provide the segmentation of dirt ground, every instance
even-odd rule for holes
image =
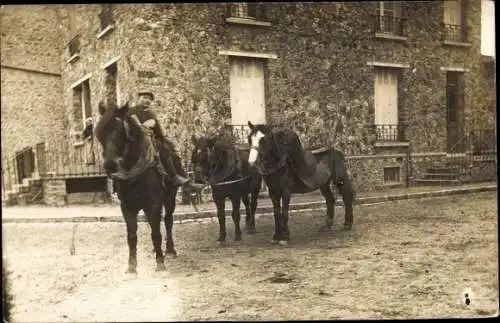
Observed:
[[[166,259],[167,272],[154,272],[155,264],[148,224],[140,223],[138,233],[138,276],[125,274],[128,252],[124,223],[78,223],[76,234],[76,254],[72,257],[69,253],[73,224],[3,224],[4,241],[3,246],[14,297],[13,319],[18,322],[99,321],[251,320],[386,319],[493,316],[498,313],[498,229],[496,192],[471,195],[394,202],[354,207],[354,229],[350,232],[343,231],[343,208],[338,206],[334,230],[328,233],[318,232],[323,220],[324,211],[295,214],[290,219],[291,244],[286,247],[269,244],[274,224],[271,215],[257,218],[257,235],[244,234],[243,241],[234,243],[232,221],[227,220],[229,245],[221,248],[217,243],[218,227],[216,220],[174,225],[174,236],[179,257]],[[470,305],[465,305],[464,292],[469,295]]]

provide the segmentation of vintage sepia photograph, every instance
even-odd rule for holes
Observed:
[[[2,266],[2,309],[4,322],[113,322],[385,320],[498,317],[499,313],[499,271],[495,6],[493,0],[434,0],[430,1],[369,1],[23,4],[0,5],[1,55]]]

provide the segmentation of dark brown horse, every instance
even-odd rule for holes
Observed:
[[[330,230],[333,225],[335,206],[335,198],[331,189],[331,184],[336,185],[343,198],[345,209],[345,218],[344,229],[351,229],[353,222],[353,214],[352,205],[354,192],[345,167],[344,156],[340,151],[333,149],[325,149],[315,154],[304,151],[297,135],[293,130],[282,128],[276,128],[266,125],[254,125],[249,121],[250,132],[248,139],[250,145],[249,164],[253,165],[257,162],[260,171],[269,189],[269,193],[273,204],[275,223],[275,233],[272,240],[286,245],[290,238],[288,223],[289,204],[293,193],[306,193],[319,189],[324,197],[326,202],[327,210],[325,230]]]
[[[246,212],[246,228],[248,233],[255,233],[255,214],[258,196],[261,187],[262,177],[258,172],[256,168],[248,166],[248,150],[241,150],[221,136],[213,138],[202,137],[198,139],[193,136],[192,140],[194,145],[191,157],[191,161],[195,171],[195,181],[210,184],[212,192],[213,200],[216,206],[220,229],[218,241],[222,242],[226,241],[225,211],[225,201],[228,197],[232,203],[232,216],[235,226],[235,241],[241,240],[240,217],[240,203],[242,199]]]
[[[156,150],[150,136],[130,115],[128,103],[119,108],[115,106],[106,108],[100,103],[99,110],[101,117],[96,127],[95,134],[103,148],[104,168],[109,176],[114,180],[116,191],[120,200],[120,205],[127,229],[127,238],[129,250],[128,272],[135,273],[137,265],[137,217],[139,210],[143,210],[151,228],[151,236],[156,256],[157,270],[165,270],[164,257],[161,247],[162,238],[160,230],[162,207],[165,206],[165,217],[164,222],[167,234],[166,247],[166,253],[176,255],[172,234],[173,218],[176,193],[178,188],[166,180],[159,168]]]

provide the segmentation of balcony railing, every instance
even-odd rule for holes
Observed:
[[[234,18],[253,19],[251,20],[267,21],[267,16],[265,6],[261,4],[255,3],[237,3],[229,5],[229,16]]]
[[[69,55],[72,56],[77,54],[80,53],[80,35],[78,34],[70,41],[68,47]]]
[[[405,27],[407,19],[393,16],[386,16],[374,15],[375,32],[378,33],[387,34],[406,37],[406,29]]]
[[[465,42],[467,41],[465,31],[465,27],[462,25],[443,24],[443,40],[447,41],[460,42]]]
[[[248,145],[248,136],[250,132],[250,128],[246,125],[233,125],[233,134],[235,138],[238,145]]]
[[[376,141],[381,142],[406,142],[405,129],[406,128],[404,125],[392,124],[378,124],[373,126],[374,128],[376,137]]]

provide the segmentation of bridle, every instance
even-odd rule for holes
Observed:
[[[128,155],[130,148],[132,144],[137,143],[135,139],[131,135],[130,125],[129,125],[127,120],[124,118],[115,117],[115,119],[123,128],[125,135],[125,146],[121,155],[118,159],[118,171],[114,173],[107,175],[114,179],[118,179],[125,180],[132,179],[138,176],[151,167],[156,166],[158,162],[156,158],[156,150],[154,146],[153,140],[148,133],[144,130],[144,139],[149,141],[147,151],[143,154],[140,155],[138,159],[132,167],[128,170],[124,170],[120,162]]]
[[[228,181],[216,182],[212,180],[210,180],[210,170],[206,171],[205,172],[205,167],[201,166],[201,169],[203,169],[202,176],[203,174],[205,182],[204,184],[208,186],[209,185],[213,187],[216,186],[220,186],[227,185],[243,181],[249,178],[251,176],[248,176]],[[203,150],[205,149],[196,148],[197,154],[197,161],[199,158],[200,153],[207,154],[207,152]],[[220,166],[220,163],[216,163],[214,168],[213,166],[212,168],[216,169],[219,164]],[[210,169],[211,167],[210,163],[208,163],[210,166],[206,168]],[[208,159],[208,157],[205,158]],[[207,149],[209,148],[204,148]]]
[[[286,155],[282,155],[280,162],[274,167],[273,167],[269,169],[264,169],[262,165],[257,165],[258,172],[262,175],[270,175],[274,173],[282,168],[286,165],[287,157]],[[259,157],[262,161],[264,155],[262,151],[259,146],[252,142],[251,141],[251,145],[250,149],[253,150],[257,151]]]

